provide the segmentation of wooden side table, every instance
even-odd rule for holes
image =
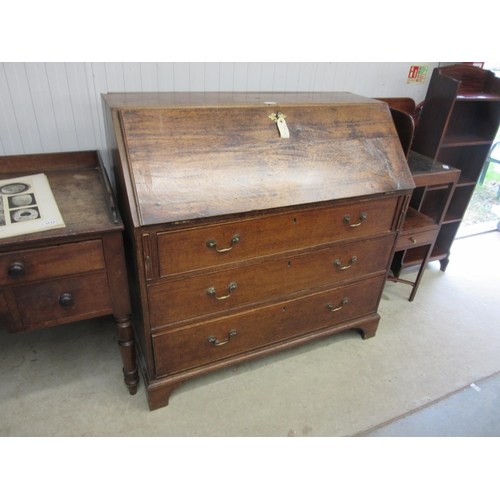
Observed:
[[[410,150],[408,158],[408,162],[415,186],[396,245],[396,250],[391,266],[392,276],[388,275],[388,280],[407,284],[413,287],[408,300],[413,301],[427,264],[433,260],[438,260],[447,256],[447,251],[443,251],[439,246],[438,235],[441,229],[448,224],[456,222],[456,216],[450,203],[461,171]],[[403,269],[415,266],[420,266],[415,282],[399,278]]]
[[[42,154],[0,157],[0,180],[42,173],[46,175],[66,227],[0,239],[0,322],[9,333],[24,332],[110,314],[114,315],[124,369],[124,379],[131,395],[136,393],[139,380],[131,318],[131,309],[122,235],[123,226],[105,169],[97,151]]]

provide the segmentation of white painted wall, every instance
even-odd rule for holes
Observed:
[[[219,63],[215,62],[136,63],[72,62],[7,62],[0,65],[0,155],[10,155],[83,150],[107,150],[100,94],[110,92],[145,91],[346,91],[369,97],[411,97],[418,103],[424,100],[431,72],[439,63],[419,63],[430,66],[426,84],[407,84],[409,67],[417,62],[354,62],[350,63],[280,62]],[[107,154],[102,157],[107,162]]]

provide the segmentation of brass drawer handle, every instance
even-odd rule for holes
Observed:
[[[206,340],[210,343],[213,343],[214,347],[218,347],[227,344],[230,340],[232,336],[236,335],[237,332],[235,330],[231,330],[228,335],[228,337],[224,340],[217,340],[215,336],[211,336]]]
[[[218,249],[217,247],[217,243],[213,240],[208,240],[206,243],[207,248],[214,248],[218,253],[222,253],[230,251],[234,246],[234,245],[240,241],[240,237],[239,235],[235,235],[231,240],[231,246],[227,248],[222,249]]]
[[[342,267],[341,264],[341,262],[338,258],[333,264],[341,270],[345,270],[348,269],[357,261],[357,257],[356,256],[352,256],[350,260],[350,264]]]
[[[223,300],[228,298],[230,297],[233,290],[237,288],[237,283],[233,282],[231,282],[228,287],[227,289],[229,293],[225,296],[217,297],[215,288],[211,287],[206,290],[206,294],[209,295],[214,295],[215,299],[219,300]]]
[[[69,293],[63,293],[59,298],[59,302],[60,306],[65,307],[71,307],[74,303],[73,296]]]
[[[332,312],[335,312],[340,310],[343,308],[344,304],[348,303],[348,299],[346,296],[342,301],[340,306],[335,308],[334,308],[332,304],[330,303],[327,304],[327,308]]]
[[[347,224],[351,227],[357,227],[361,225],[364,220],[366,220],[367,216],[367,214],[366,213],[362,213],[360,216],[360,221],[359,223],[351,224],[350,221],[350,215],[346,215],[343,220],[343,222]]]
[[[23,277],[25,273],[25,269],[23,264],[19,263],[15,263],[11,264],[8,269],[8,275],[13,278],[18,278]]]

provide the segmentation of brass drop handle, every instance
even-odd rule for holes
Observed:
[[[71,307],[74,303],[73,296],[69,293],[63,293],[59,298],[59,302],[60,306],[65,307]]]
[[[209,295],[214,295],[215,299],[219,300],[223,300],[228,298],[230,297],[233,290],[237,288],[237,283],[233,282],[231,282],[228,287],[227,289],[229,293],[227,295],[219,297],[216,295],[216,291],[214,287],[211,287],[206,290],[206,294]]]
[[[357,227],[361,225],[363,221],[367,218],[367,214],[366,213],[362,213],[360,216],[360,222],[358,223],[351,224],[350,221],[350,215],[345,215],[343,221],[343,222],[347,224],[351,227]]]
[[[338,258],[333,264],[341,270],[345,270],[348,269],[357,261],[357,257],[356,256],[352,256],[350,260],[350,264],[342,267],[341,264],[341,262]]]
[[[239,235],[235,235],[231,240],[231,246],[227,248],[222,249],[218,249],[217,247],[217,243],[213,240],[212,239],[207,241],[206,243],[206,247],[210,249],[212,248],[216,250],[216,252],[221,253],[227,252],[231,250],[234,246],[234,245],[240,241],[240,237]]]
[[[211,336],[206,340],[210,343],[213,343],[214,347],[218,347],[227,344],[230,340],[232,336],[236,335],[237,332],[235,330],[231,330],[228,335],[228,337],[224,340],[217,340],[215,336]]]
[[[327,307],[331,312],[335,312],[341,310],[346,303],[348,303],[348,299],[346,296],[342,301],[340,306],[335,308],[334,308],[332,304],[330,303],[327,304]]]
[[[8,275],[13,278],[19,278],[25,275],[25,269],[23,264],[19,263],[15,263],[11,264],[8,269]]]

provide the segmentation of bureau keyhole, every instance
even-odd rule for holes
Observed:
[[[288,268],[292,267],[291,266],[291,261],[289,261],[287,265]]]
[[[285,306],[282,308],[283,312],[286,312],[286,306]]]
[[[297,223],[297,219],[295,217],[293,220],[294,225],[295,224]]]

